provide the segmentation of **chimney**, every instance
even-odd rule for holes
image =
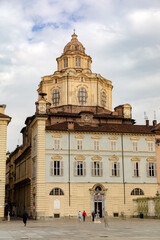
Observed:
[[[155,127],[157,124],[157,120],[153,120],[153,126]]]
[[[74,122],[68,122],[68,130],[74,130]]]
[[[147,118],[146,123],[147,128],[149,125],[149,120]]]
[[[6,105],[2,104],[4,105],[0,105],[0,113],[4,114],[5,112]]]

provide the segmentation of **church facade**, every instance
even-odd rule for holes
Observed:
[[[151,126],[147,120],[145,125],[136,125],[134,119],[132,119],[132,109],[130,104],[119,105],[112,110],[112,83],[110,80],[103,78],[100,74],[92,73],[91,68],[92,58],[85,53],[85,47],[79,42],[75,33],[74,33],[71,40],[64,48],[62,55],[57,58],[57,71],[52,75],[42,77],[41,81],[38,88],[38,100],[36,103],[36,113],[26,119],[25,126],[22,130],[23,138],[23,144],[16,149],[10,156],[9,161],[14,162],[14,166],[15,172],[14,177],[13,192],[14,196],[10,202],[11,207],[14,208],[14,212],[18,215],[22,214],[23,210],[27,210],[29,214],[35,218],[46,218],[72,216],[77,216],[78,212],[85,210],[89,216],[93,210],[102,218],[105,210],[111,216],[119,216],[124,213],[127,216],[134,216],[134,211],[133,200],[138,197],[153,197],[159,189],[160,166],[159,159],[159,126],[155,119]]]

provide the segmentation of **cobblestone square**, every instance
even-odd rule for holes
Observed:
[[[76,239],[74,240],[85,239],[89,239],[87,240],[95,239],[95,240],[99,239],[126,240],[131,240],[142,239],[146,240],[150,239],[152,240],[156,240],[160,239],[160,220],[150,219],[128,219],[124,220],[117,218],[109,218],[108,223],[109,227],[105,227],[103,219],[101,223],[94,223],[89,219],[85,222],[79,223],[77,219],[56,219],[49,221],[37,221],[29,220],[25,228],[21,220],[12,220],[9,222],[0,222],[0,240],[20,240],[24,239],[33,240],[41,239],[50,240],[54,239],[59,240],[63,239],[68,240]]]

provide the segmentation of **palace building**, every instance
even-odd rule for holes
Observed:
[[[132,109],[130,104],[119,105],[112,110],[112,82],[98,74],[92,73],[91,68],[92,61],[91,57],[86,54],[84,46],[79,42],[74,32],[70,41],[64,48],[62,55],[57,58],[57,70],[53,75],[49,75],[42,77],[38,89],[38,100],[36,103],[36,111],[34,115],[26,118],[25,126],[21,131],[23,138],[23,144],[14,150],[7,161],[13,165],[12,170],[12,177],[10,207],[12,212],[17,215],[21,215],[24,209],[33,217],[38,219],[45,218],[73,216],[77,216],[78,212],[85,210],[88,216],[94,210],[102,218],[106,210],[109,216],[119,216],[123,213],[127,216],[134,216],[134,199],[138,197],[153,197],[159,189],[160,170],[160,148],[159,150],[160,128],[155,119],[150,126],[148,119],[145,125],[136,125],[134,119],[132,119]]]

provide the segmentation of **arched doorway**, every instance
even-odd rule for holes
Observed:
[[[104,216],[105,204],[105,193],[107,189],[106,190],[102,184],[95,184],[91,190],[90,188],[91,194],[91,200],[92,198],[91,203],[92,201],[91,205],[92,211],[96,212],[94,213],[97,214],[98,212],[99,217],[103,217]]]

